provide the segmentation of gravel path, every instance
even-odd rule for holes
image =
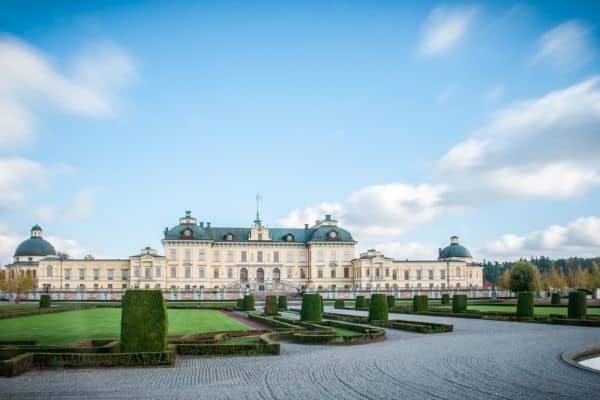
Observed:
[[[284,343],[280,356],[221,358],[180,358],[174,368],[38,371],[31,372],[16,378],[0,378],[0,399],[135,399],[142,398],[199,399],[392,399],[507,399],[597,398],[600,391],[600,375],[569,366],[560,360],[560,353],[600,344],[600,329],[591,328],[392,314],[392,318],[426,320],[453,323],[456,330],[452,333],[427,335],[391,330],[387,330],[388,340],[373,344],[354,346],[307,346]],[[366,312],[345,311],[362,315]]]

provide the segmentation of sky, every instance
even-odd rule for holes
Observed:
[[[330,213],[358,240],[358,251],[373,247],[397,259],[433,259],[455,234],[478,261],[540,256],[600,256],[600,2],[499,2],[464,3],[360,1],[271,2],[187,1],[3,1],[0,7],[0,262],[9,263],[16,247],[36,222],[56,248],[77,258],[90,253],[96,257],[125,258],[147,245],[161,250],[163,228],[175,225],[186,209],[214,226],[250,226],[256,211],[255,194],[261,195],[260,213],[265,225],[302,227]]]

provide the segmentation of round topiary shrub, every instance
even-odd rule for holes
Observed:
[[[302,305],[300,315],[302,321],[307,321],[320,322],[322,319],[322,309],[323,305],[321,296],[318,294],[304,294],[302,298]]]
[[[243,310],[246,311],[254,311],[255,309],[254,303],[254,299],[253,295],[245,295],[243,301]]]
[[[413,298],[413,312],[423,312],[428,310],[428,299],[427,295],[415,295]]]
[[[587,304],[586,293],[579,291],[569,292],[568,311],[568,318],[573,319],[581,319],[586,317],[587,311]]]
[[[391,309],[395,307],[395,300],[396,300],[394,296],[392,295],[388,295],[386,299],[387,299],[388,308],[388,312]]]
[[[287,298],[287,296],[280,295],[278,298],[278,308],[280,311],[284,311],[288,309]]]
[[[359,296],[357,296],[355,300],[355,308],[358,309],[365,308],[366,306],[366,304],[365,297],[361,295]]]
[[[387,299],[385,294],[373,294],[370,301],[368,321],[388,321],[388,312]]]
[[[51,307],[51,299],[50,295],[46,294],[40,296],[40,300],[39,307],[42,308],[47,308]]]
[[[450,298],[449,294],[446,293],[442,295],[441,304],[444,305],[449,305],[450,303]]]
[[[554,305],[560,305],[561,303],[561,298],[560,293],[555,293],[557,292],[553,293],[552,292],[551,299],[551,304]]]
[[[344,309],[345,307],[345,301],[343,300],[335,300],[334,304],[334,308],[337,309]]]
[[[530,318],[534,316],[534,300],[532,292],[521,292],[518,294],[517,307],[517,317],[528,317]]]
[[[467,305],[467,296],[465,295],[455,294],[452,299],[452,311],[456,313],[466,311]]]
[[[277,302],[277,296],[273,295],[267,295],[265,300],[264,315],[272,316],[275,315],[279,315],[278,311]]]

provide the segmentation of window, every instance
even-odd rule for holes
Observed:
[[[205,251],[204,249],[200,249],[199,252],[199,261],[205,261],[206,259]]]
[[[171,267],[170,273],[170,277],[172,278],[176,278],[177,274],[177,270],[176,267]]]
[[[347,250],[345,250],[343,254],[343,261],[346,262],[350,261],[351,260],[351,256],[349,251]]]
[[[79,270],[79,280],[85,280],[85,269],[81,268]]]
[[[172,261],[176,261],[177,259],[177,253],[176,249],[171,249],[170,252],[170,260]]]
[[[139,278],[140,276],[140,269],[139,267],[135,267],[134,270],[134,275],[132,275],[136,278]]]
[[[392,278],[393,280],[397,280],[397,270],[393,270],[392,273]]]
[[[93,272],[93,280],[99,280],[100,270],[98,269],[94,269]]]
[[[330,253],[330,262],[336,262],[337,260],[337,252],[334,250],[333,249]]]
[[[446,279],[446,271],[444,270],[440,270],[440,279]]]
[[[213,261],[218,262],[220,256],[218,251],[214,251],[216,252],[213,252]]]
[[[107,273],[108,280],[113,280],[114,276],[114,269],[109,269],[108,268]]]
[[[93,286],[96,291],[98,288],[98,284],[94,284]]]
[[[204,279],[205,277],[205,269],[203,268],[199,268],[199,277],[200,279]]]
[[[387,277],[389,277],[389,270],[387,267],[384,272],[384,276]]]
[[[345,267],[344,270],[344,278],[350,278],[349,270],[351,270],[347,267]]]
[[[409,274],[409,270],[405,270],[404,273],[404,280],[408,280],[410,279]]]
[[[371,276],[371,268],[367,268],[366,271],[366,276],[369,277]]]
[[[263,262],[263,253],[262,251],[258,251],[257,254],[257,262]]]
[[[218,268],[215,268],[213,271],[213,277],[216,279],[220,278],[219,277],[219,272]]]
[[[52,277],[53,275],[53,269],[52,265],[48,265],[46,268],[46,273],[47,277]]]
[[[306,276],[304,268],[300,268],[300,277],[301,279],[305,279],[306,277]]]
[[[293,262],[294,256],[293,258],[293,253],[292,251],[288,251],[287,256],[287,262]]]
[[[434,272],[433,270],[429,270],[428,273],[428,278],[429,280],[433,280],[434,278]]]
[[[246,251],[242,251],[241,254],[241,262],[247,262],[247,253]]]
[[[274,251],[273,254],[273,262],[279,262],[279,251]]]
[[[186,267],[184,271],[185,277],[187,279],[191,278],[191,267]]]
[[[231,234],[227,234],[226,236],[226,240],[228,241],[232,241],[233,239],[233,235]]]
[[[417,275],[416,279],[419,280],[423,279],[422,278],[422,269],[421,271],[420,269],[416,271],[416,275]]]
[[[70,284],[66,283],[68,284],[65,284],[65,289],[69,289],[70,288]]]
[[[331,269],[330,273],[330,277],[333,278],[337,277],[336,276],[336,271],[335,269]]]
[[[258,233],[258,239],[259,241],[263,240],[263,236],[262,233]]]
[[[232,251],[228,251],[227,254],[227,261],[229,262],[233,262],[234,260],[234,252]]]
[[[113,285],[112,284],[108,284],[107,286],[109,290],[112,290],[113,289]]]
[[[232,279],[233,277],[233,270],[232,268],[228,268],[227,271],[227,278]]]
[[[155,276],[156,278],[160,278],[161,276],[161,268],[159,267],[155,267]]]
[[[161,285],[159,284],[155,284],[155,289],[160,289]],[[126,285],[125,286],[126,288]]]
[[[185,257],[184,261],[187,262],[191,262],[191,249],[185,249]]]
[[[281,281],[280,280],[281,274],[279,269],[278,268],[274,268],[273,271],[273,281],[277,283]]]
[[[460,267],[457,267],[456,270],[456,276],[460,278],[461,276],[461,272]]]
[[[149,284],[145,284],[145,289],[149,289],[150,287],[150,285]]]
[[[306,262],[306,254],[303,252],[302,251],[299,255],[299,261],[302,262]]]
[[[318,269],[318,273],[317,274],[318,278],[323,278],[323,271],[322,269]]]
[[[287,271],[287,279],[292,279],[293,277],[293,270],[292,268],[288,268]]]
[[[129,270],[127,269],[122,269],[121,272],[122,280],[128,280],[129,278]]]
[[[324,262],[324,252],[321,250],[319,250],[317,254],[317,262]]]

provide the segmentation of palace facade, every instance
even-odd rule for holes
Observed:
[[[146,247],[137,254],[123,259],[96,259],[90,256],[80,259],[60,257],[51,243],[43,239],[42,228],[36,225],[31,229],[31,237],[20,244],[15,252],[13,262],[5,267],[6,277],[11,280],[22,274],[30,274],[36,278],[39,290],[120,290],[128,288],[153,288],[178,290],[221,289],[260,291],[293,291],[303,288],[322,290],[367,289],[400,289],[439,290],[481,288],[483,280],[482,267],[474,265],[470,252],[458,242],[458,237],[453,236],[449,245],[439,251],[439,259],[428,261],[398,261],[385,256],[376,250],[369,250],[356,256],[355,249],[357,243],[349,232],[341,227],[330,215],[310,226],[306,224],[303,228],[271,228],[264,226],[258,215],[252,227],[213,227],[210,222],[200,222],[188,211],[173,228],[165,228],[162,243],[165,255],[160,255],[153,249]]]

